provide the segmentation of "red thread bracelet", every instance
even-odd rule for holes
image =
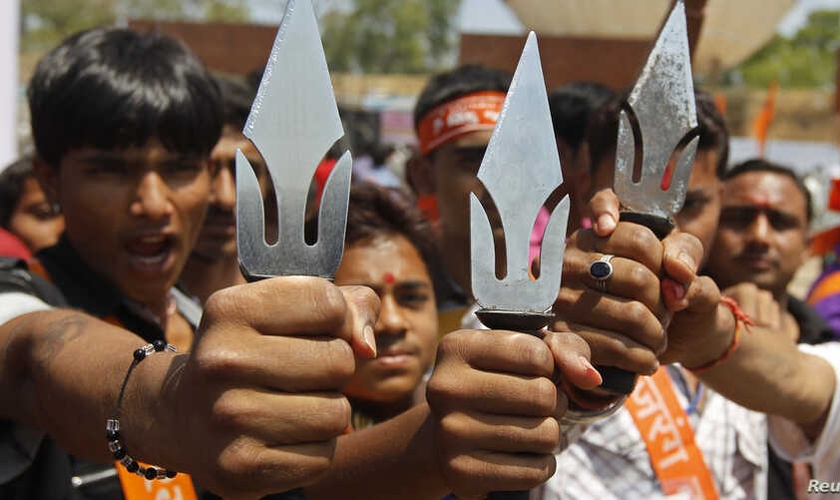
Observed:
[[[737,348],[739,344],[739,339],[742,322],[746,327],[755,325],[755,322],[745,313],[740,308],[737,302],[733,298],[721,296],[720,302],[729,308],[733,314],[735,321],[735,330],[731,344],[718,358],[707,363],[694,368],[687,368],[694,373],[702,373],[725,362]]]

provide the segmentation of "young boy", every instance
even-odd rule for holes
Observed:
[[[160,35],[142,35],[125,29],[94,29],[72,36],[40,60],[28,89],[38,177],[51,203],[57,203],[66,217],[66,229],[58,244],[39,253],[27,270],[18,262],[6,260],[0,278],[0,406],[3,464],[0,468],[0,498],[120,498],[137,494],[188,494],[192,486],[187,475],[153,483],[149,493],[131,461],[112,465],[128,456],[193,474],[199,483],[221,494],[267,493],[308,484],[329,465],[337,437],[347,425],[346,402],[339,392],[354,366],[351,350],[323,340],[323,335],[348,338],[375,314],[375,299],[367,292],[343,292],[322,280],[299,278],[271,280],[225,293],[206,307],[200,338],[189,358],[162,351],[132,370],[132,354],[139,346],[163,341],[186,351],[193,343],[193,330],[178,313],[169,294],[195,242],[207,205],[212,174],[208,157],[221,132],[220,90],[199,61],[179,43]],[[120,432],[105,439],[105,421],[118,416]],[[269,306],[286,294],[288,311]],[[361,356],[372,355],[372,348],[359,343]],[[307,423],[298,422],[299,414],[308,414]],[[317,374],[301,366],[319,366]],[[83,461],[65,451],[96,462]]]

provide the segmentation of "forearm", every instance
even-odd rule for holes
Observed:
[[[121,385],[132,359],[132,352],[145,342],[132,333],[81,313],[65,310],[52,310],[26,314],[0,326],[0,414],[4,418],[43,430],[73,454],[96,460],[110,460],[105,438],[105,422],[113,413]],[[147,403],[150,397],[143,394],[157,371],[155,365],[171,362],[171,356],[152,356],[135,370],[124,401],[121,420],[126,433],[127,445],[133,454],[142,457],[146,451],[138,429],[155,416],[147,414],[155,407]]]
[[[801,352],[786,333],[756,326],[746,328],[743,324],[738,346],[724,362],[698,374],[703,381],[725,397],[743,406],[759,412],[778,415],[804,426],[820,421],[828,411],[834,391],[835,376],[830,365],[819,358]],[[711,337],[709,342],[719,342],[727,337],[718,334]],[[731,334],[725,345],[731,343]],[[718,346],[717,352],[725,351]]]
[[[444,484],[437,464],[435,444],[428,405],[424,404],[374,427],[354,432],[339,438],[334,459],[326,476],[315,485],[307,489],[307,499],[351,498],[365,499],[370,498],[441,499],[448,491]]]

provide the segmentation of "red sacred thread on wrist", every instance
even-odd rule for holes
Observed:
[[[737,302],[731,298],[722,296],[719,302],[729,308],[733,314],[735,321],[735,329],[732,341],[730,345],[718,358],[707,363],[694,368],[688,368],[692,373],[702,373],[725,362],[737,348],[739,344],[741,325],[743,323],[748,332],[751,333],[748,327],[755,325],[755,322],[745,313],[740,308]]]

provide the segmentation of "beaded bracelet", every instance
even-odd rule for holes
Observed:
[[[738,304],[734,299],[727,297],[721,297],[720,302],[729,308],[734,315],[735,323],[735,330],[731,344],[718,358],[709,362],[694,368],[688,368],[692,373],[702,373],[725,362],[738,347],[741,327],[742,322],[747,327],[755,324],[748,314],[744,313],[740,308]]]
[[[173,478],[179,473],[158,467],[145,467],[128,455],[125,448],[120,440],[120,423],[119,418],[123,396],[129,377],[137,365],[153,353],[168,350],[172,352],[177,352],[176,347],[161,340],[156,340],[152,343],[144,346],[134,351],[133,360],[125,376],[118,398],[113,417],[106,421],[106,437],[108,441],[108,448],[114,458],[128,471],[149,480],[169,478]]]

